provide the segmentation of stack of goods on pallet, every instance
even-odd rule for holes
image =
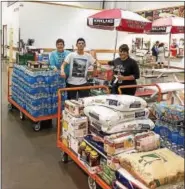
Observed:
[[[154,131],[160,135],[161,137],[161,143],[162,147],[165,147],[170,149],[181,156],[184,157],[184,133],[185,129],[184,120],[184,106],[178,105],[172,104],[174,105],[169,105],[166,103],[162,102],[160,103],[155,103],[152,108],[153,113],[156,117],[157,118],[156,125]]]
[[[142,151],[147,151],[156,149],[160,147],[159,135],[158,135],[151,131],[154,127],[154,123],[148,118],[149,114],[149,110],[146,108],[147,104],[144,100],[138,97],[135,97],[123,95],[103,95],[105,96],[90,97],[82,99],[82,101],[85,107],[84,112],[88,116],[89,120],[89,125],[90,135],[85,137],[85,141],[86,140],[107,157],[106,165],[100,166],[99,176],[108,184],[112,186],[116,179],[115,175],[115,171],[120,167],[119,160],[116,156],[122,153],[134,153]]]
[[[66,100],[65,103],[65,108],[62,114],[63,114],[62,125],[63,125],[62,129],[62,133],[61,137],[64,144],[68,147],[76,154],[78,154],[78,151],[79,143],[82,142],[84,136],[88,134],[88,121],[87,117],[83,114],[83,105],[78,102],[79,101],[73,100]]]
[[[30,114],[34,117],[44,116],[56,114],[57,113],[58,103],[57,90],[60,88],[66,87],[64,81],[60,76],[58,72],[55,72],[49,69],[32,69],[26,66],[16,65],[15,65],[13,70],[12,79],[12,99],[20,106]],[[66,100],[66,94],[63,94],[62,98]]]
[[[101,96],[90,97],[79,99],[76,101],[66,101],[65,111],[63,113],[63,133],[62,138],[66,144],[74,151],[80,161],[84,164],[91,174],[96,174],[113,189],[146,189],[160,187],[162,189],[167,189],[166,187],[170,185],[171,188],[179,188],[184,187],[182,180],[184,173],[183,166],[185,160],[168,149],[164,148],[160,149],[161,145],[160,144],[161,139],[159,134],[154,132],[155,128],[155,124],[149,117],[149,112],[146,101],[138,97],[123,95],[99,95]],[[71,137],[74,127],[78,128],[80,134],[75,138],[76,142],[75,151]],[[83,121],[84,119],[84,123],[82,127],[78,127],[79,121]],[[75,117],[66,119],[66,114]],[[64,121],[67,120],[67,125]]]

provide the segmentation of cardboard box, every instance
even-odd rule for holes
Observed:
[[[83,139],[84,138],[79,138],[77,139],[73,137],[70,135],[70,147],[74,153],[75,152],[77,155],[78,153],[79,146]]]
[[[104,139],[104,148],[105,152],[109,155],[114,155],[119,154],[123,152],[129,151],[135,149],[135,140],[134,135],[133,135],[129,133],[123,132],[124,133],[115,134],[110,136],[106,136]]]
[[[84,114],[83,109],[84,111],[84,106],[79,102],[75,100],[66,100],[65,103],[65,111],[66,111],[72,115],[72,116],[77,117],[83,116]]]
[[[88,134],[88,118],[84,116],[80,117],[78,117],[78,118],[71,115],[68,112],[64,111],[63,112],[63,122],[62,120],[63,125],[63,129],[67,130],[67,131],[71,136],[75,138],[79,138],[83,137]]]
[[[72,128],[73,130],[77,129],[75,130],[79,129],[83,129],[88,127],[88,118],[86,116],[76,117],[72,116],[69,112],[65,111],[63,111],[63,119],[65,123],[65,126],[67,129],[69,124]]]

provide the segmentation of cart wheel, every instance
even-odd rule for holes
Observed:
[[[20,119],[23,120],[25,119],[25,115],[20,111]]]
[[[41,125],[39,121],[37,124],[36,122],[33,126],[33,130],[36,132],[40,131],[41,129]]]
[[[8,104],[8,109],[10,112],[13,108],[13,105],[12,104]]]
[[[61,152],[61,159],[63,163],[68,163],[68,154],[64,152]]]
[[[101,189],[97,184],[95,181],[96,180],[93,180],[89,175],[88,179],[88,183],[89,189]]]

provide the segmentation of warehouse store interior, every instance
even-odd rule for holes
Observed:
[[[184,117],[184,1],[165,1],[161,2],[143,1],[98,1],[93,1],[1,1],[2,18],[1,33],[1,118],[2,128],[1,132],[2,160],[2,189],[49,189],[53,188],[72,189],[184,189],[184,132],[185,128]]]

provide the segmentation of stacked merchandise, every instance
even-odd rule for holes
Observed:
[[[159,136],[151,131],[147,131],[154,128],[154,123],[148,118],[149,114],[149,110],[146,108],[147,104],[143,99],[136,97],[129,96],[125,95],[102,95],[104,96],[91,97],[85,98],[81,100],[85,107],[84,112],[88,117],[90,123],[89,125],[90,135],[85,137],[85,141],[89,143],[106,156],[106,160],[102,165],[100,162],[100,170],[98,173],[103,180],[108,184],[112,186],[116,178],[115,172],[119,167],[119,161],[116,156],[122,153],[133,153],[139,151],[146,151],[153,150],[159,148]]]
[[[86,116],[84,116],[83,112],[83,108],[84,108],[78,101],[74,100],[66,100],[65,103],[65,108],[63,112],[63,116],[62,123],[63,127],[62,128],[62,135],[61,137],[64,144],[71,149],[74,153],[78,154],[79,141],[80,142],[82,141],[84,136],[87,135],[88,131],[88,120]]]
[[[155,103],[152,108],[153,113],[156,117],[157,118],[156,125],[154,131],[160,135],[161,137],[161,143],[162,147],[165,147],[170,149],[174,152],[183,157],[184,157],[184,133],[185,129],[184,120],[184,106],[178,105],[172,104],[174,105],[169,105],[166,103],[163,102],[159,103]]]
[[[66,87],[64,81],[60,76],[58,72],[55,72],[49,69],[32,69],[26,66],[19,65],[15,65],[13,70],[12,79],[12,98],[15,102],[29,113],[34,117],[38,117],[43,116],[52,115],[57,113],[58,105],[58,101],[57,90],[60,88]],[[63,94],[62,97],[65,101],[66,98],[66,94]]]
[[[62,138],[64,143],[75,152],[79,160],[84,164],[91,174],[96,174],[113,189],[146,189],[159,187],[167,189],[170,183],[170,188],[182,189],[183,183],[181,182],[184,175],[183,164],[184,166],[184,159],[166,148],[160,150],[160,136],[153,131],[155,125],[149,118],[149,112],[146,101],[138,97],[134,97],[125,95],[100,95],[102,96],[89,97],[81,99],[77,101],[66,101],[65,110],[63,113],[63,131]],[[75,127],[80,132],[75,137],[71,137]],[[84,121],[80,128],[78,125],[80,121]],[[67,114],[70,118],[65,118]],[[74,140],[76,140],[74,149]]]

